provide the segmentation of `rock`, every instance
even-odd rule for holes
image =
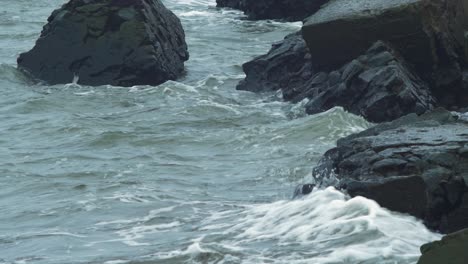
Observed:
[[[297,102],[307,98],[311,100],[306,106],[307,113],[313,114],[325,111],[336,106],[341,106],[351,113],[361,115],[370,121],[375,122],[389,121],[411,113],[421,114],[434,108],[437,103],[431,94],[428,85],[416,75],[412,71],[405,61],[391,47],[380,41],[375,43],[366,53],[337,70],[330,72],[315,72],[310,55],[303,39],[297,33],[287,36],[283,42],[275,44],[268,54],[259,57],[243,65],[246,76],[245,80],[240,82],[236,89],[258,92],[282,90],[284,100]]]
[[[157,85],[169,80],[173,80],[182,75],[184,71],[184,62],[189,58],[183,29],[179,19],[158,0],[72,0],[53,12],[43,30],[33,49],[20,55],[18,59],[18,68],[30,73],[34,77],[50,84],[69,83],[76,79],[79,84],[92,85],[103,85],[107,84],[122,86],[145,85]]]
[[[420,67],[425,67],[430,70],[431,65],[427,63],[441,63],[444,55],[450,56],[455,54],[449,54],[454,52],[463,40],[462,33],[467,29],[464,15],[466,11],[462,8],[455,8],[455,6],[463,6],[463,0],[444,0],[440,1],[426,0],[396,0],[392,1],[372,0],[358,0],[354,1],[340,0],[333,0],[307,19],[302,30],[305,39],[311,51],[314,62],[324,66],[339,66],[363,53],[371,44],[378,40],[382,40],[390,43],[396,47],[408,61]],[[457,24],[451,28],[457,27],[457,34],[450,35],[442,30],[450,27],[441,24]],[[437,43],[437,41],[445,41],[450,43]],[[437,45],[441,50],[435,51]],[[449,17],[450,13],[456,16]]]
[[[216,0],[217,6],[218,7],[226,7],[235,9],[239,9],[242,10],[244,5],[245,0]]]
[[[395,48],[410,65],[421,78],[430,84],[434,96],[438,98],[441,104],[448,107],[468,107],[468,102],[465,98],[467,93],[462,90],[462,68],[466,65],[467,61],[465,52],[467,48],[466,33],[468,29],[468,5],[465,0],[396,0],[392,1],[372,0],[333,0],[307,19],[302,29],[303,34],[315,65],[322,70],[333,70],[352,60],[364,52],[370,45],[379,40],[385,41]]]
[[[227,7],[239,9],[245,12],[249,19],[255,20],[266,19],[282,19],[290,21],[297,21],[302,20],[319,9],[321,5],[327,2],[329,0],[306,0],[308,1],[300,0],[217,0],[217,7]]]
[[[289,35],[282,42],[276,43],[266,55],[260,56],[242,66],[246,74],[246,79],[240,82],[237,89],[258,92],[282,90],[283,98],[287,101],[297,102],[307,99],[306,112],[312,114],[322,112],[336,106],[341,106],[350,112],[364,117],[371,122],[383,122],[390,121],[410,113],[420,114],[441,106],[453,111],[468,112],[468,72],[462,69],[467,68],[468,42],[468,5],[466,0],[399,0],[395,1],[365,0],[352,1],[342,0],[332,0],[307,19],[302,31],[303,39],[296,34]]]
[[[419,117],[414,114],[406,116],[389,123],[383,123],[360,133],[338,140],[337,147],[327,152],[313,173],[317,183],[323,186],[333,185],[338,188],[345,189],[352,196],[363,196],[376,201],[381,205],[391,210],[409,214],[421,218],[429,228],[443,232],[452,232],[468,227],[468,156],[464,155],[464,150],[468,144],[468,122],[460,119],[445,110],[438,109]]]
[[[449,264],[466,264],[468,259],[468,228],[460,231],[446,236],[442,238],[442,240],[426,244],[421,247],[421,251],[422,255],[417,264],[442,264],[440,263]]]
[[[280,89],[284,92],[294,89],[301,86],[311,78],[312,72],[312,64],[310,59],[310,55],[306,47],[305,42],[299,32],[289,35],[282,41],[274,44],[268,54],[258,57],[251,61],[244,64],[243,69],[246,74],[246,78],[238,84],[237,89],[255,92],[275,91]]]
[[[390,121],[411,113],[422,114],[434,108],[437,100],[433,97],[427,84],[411,71],[406,62],[391,48],[384,43],[379,41],[374,44],[366,53],[346,65],[339,70],[329,74],[328,81],[315,85],[310,85],[297,99],[310,98],[310,102],[306,106],[307,113],[312,114],[322,112],[337,106],[341,106],[349,112],[362,116],[372,122],[381,122]]]
[[[293,199],[295,199],[309,194],[312,193],[312,192],[315,187],[315,185],[313,184],[304,184],[296,187],[293,197]]]

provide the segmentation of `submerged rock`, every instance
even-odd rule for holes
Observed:
[[[157,85],[169,80],[173,80],[182,75],[184,71],[184,63],[189,57],[183,29],[179,19],[158,0],[72,0],[51,14],[35,46],[31,51],[21,54],[18,59],[18,68],[28,72],[34,77],[50,84],[69,83],[75,80],[80,84],[93,85],[103,85],[107,84],[123,86],[144,85]]]
[[[243,10],[246,0],[216,0],[217,6],[218,7],[226,7],[236,9]]]
[[[312,193],[312,192],[315,187],[315,185],[313,184],[302,184],[298,186],[297,186],[295,190],[293,195],[293,199],[299,198],[309,194]]]
[[[392,210],[413,215],[422,219],[428,227],[444,232],[452,232],[468,227],[468,122],[458,119],[449,112],[440,109],[419,117],[415,115],[409,115],[389,123],[384,123],[360,133],[338,140],[337,147],[327,152],[322,160],[314,170],[314,176],[319,184],[327,186],[332,185],[347,190],[351,196],[363,196],[376,201],[382,206]]]
[[[327,2],[329,0],[252,0],[217,0],[217,7],[227,7],[239,9],[245,12],[249,19],[255,20],[266,19],[282,19],[292,21],[299,21],[309,16],[319,9],[321,5]]]
[[[417,264],[466,264],[468,259],[468,229],[464,229],[464,230],[448,235],[442,238],[442,240],[426,244],[421,247],[421,251],[422,255]]]

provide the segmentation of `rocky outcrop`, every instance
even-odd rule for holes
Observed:
[[[287,36],[283,41],[273,44],[271,50],[265,55],[260,56],[251,61],[244,64],[243,69],[247,77],[238,84],[237,89],[255,92],[261,92],[282,90],[284,93],[291,89],[296,89],[301,86],[311,78],[313,73],[312,62],[310,59],[310,54],[300,33],[298,32]]]
[[[340,105],[350,112],[364,117],[371,122],[379,122],[390,121],[411,113],[421,114],[433,109],[436,102],[425,82],[412,72],[403,59],[391,48],[382,42],[377,42],[364,54],[346,65],[339,70],[330,72],[324,81],[316,81],[305,90],[301,91],[297,98],[306,97],[312,99],[306,105],[306,113],[313,114],[322,112]],[[318,78],[325,74],[319,72]]]
[[[398,0],[392,1],[370,0],[358,0],[354,1],[340,0],[332,0],[321,9],[307,19],[303,27],[302,31],[315,65],[322,69],[332,70],[352,60],[361,54],[376,41],[380,40],[391,44],[414,69],[417,74],[431,85],[434,94],[444,106],[451,107],[468,106],[468,101],[462,101],[466,96],[466,91],[462,90],[462,69],[466,64],[466,41],[468,6],[464,0]]]
[[[314,176],[319,184],[323,186],[333,185],[346,190],[352,196],[363,196],[376,201],[381,205],[392,210],[413,215],[422,219],[428,227],[444,232],[453,232],[468,227],[468,122],[458,118],[451,113],[444,110],[439,109],[419,117],[414,114],[398,119],[392,122],[378,125],[361,133],[349,136],[338,141],[337,147],[327,152],[322,160],[314,170]]]
[[[312,14],[319,9],[321,5],[327,2],[329,0],[306,0],[308,1],[300,0],[217,0],[217,7],[228,7],[243,10],[248,17],[248,18],[253,20],[268,19],[279,19],[291,21],[300,21]]]
[[[405,61],[390,47],[381,41],[377,42],[363,55],[337,70],[329,72],[317,72],[314,67],[305,43],[297,33],[289,36],[283,41],[273,46],[269,53],[243,65],[243,69],[246,73],[246,79],[240,82],[237,89],[257,92],[282,90],[284,99],[290,101],[297,102],[307,98],[311,101],[305,105],[307,113],[313,114],[325,111],[336,106],[341,106],[351,113],[358,114],[373,122],[380,122],[389,121],[411,113],[421,114],[434,108],[436,101],[433,97],[427,84],[412,72]]]
[[[157,85],[169,80],[177,79],[184,71],[184,62],[189,58],[183,29],[179,19],[158,0],[73,0],[52,13],[35,46],[31,51],[21,54],[18,59],[18,67],[29,73],[34,77],[50,84],[69,83],[75,80],[80,84],[93,85],[103,85],[107,84],[122,86],[145,85]]]
[[[365,52],[368,47],[378,40],[387,41],[394,44],[410,62],[430,66],[432,59],[430,38],[425,31],[421,13],[421,0],[398,0],[392,1],[370,0],[358,0],[354,1],[340,0],[333,0],[306,20],[302,30],[304,37],[310,49],[314,62],[322,67],[333,69],[355,58]]]
[[[421,251],[422,255],[417,264],[466,264],[468,259],[468,229],[463,230],[446,236],[442,238],[442,240],[430,243],[422,246]]]
[[[302,30],[303,39],[297,34],[289,35],[281,42],[275,44],[268,53],[242,65],[247,77],[240,82],[236,89],[257,92],[282,90],[284,100],[297,102],[307,98],[311,101],[306,106],[307,113],[312,114],[324,111],[336,106],[342,106],[349,112],[360,115],[373,122],[383,122],[393,120],[410,113],[421,114],[438,106],[457,111],[466,111],[468,107],[468,75],[464,70],[467,65],[468,43],[468,4],[462,0],[399,0],[395,1],[363,0],[354,1],[340,0],[332,0],[307,19]]]

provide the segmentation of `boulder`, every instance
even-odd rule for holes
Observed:
[[[314,170],[313,174],[318,184],[322,186],[332,185],[345,190],[352,196],[362,196],[377,201],[380,205],[392,210],[409,214],[422,219],[429,228],[443,232],[452,232],[468,227],[468,122],[445,110],[438,109],[418,117],[414,113],[391,122],[378,125],[363,132],[346,137],[337,141],[337,147],[327,152],[319,164]]]
[[[461,59],[456,51],[460,45],[464,45],[464,31],[468,30],[466,22],[466,12],[463,8],[466,4],[464,0],[396,0],[392,1],[372,0],[358,0],[354,1],[340,0],[332,0],[317,12],[306,19],[302,30],[305,39],[312,53],[312,59],[322,66],[338,66],[360,55],[373,43],[378,40],[386,41],[394,45],[404,56],[407,60],[421,67],[430,69],[431,65],[427,62],[435,64],[443,63],[447,59]],[[453,58],[447,58],[443,56],[456,56]]]
[[[183,29],[179,19],[158,0],[72,0],[52,13],[33,49],[20,55],[18,59],[18,68],[27,72],[37,79],[42,80],[50,84],[68,83],[75,81],[80,84],[91,85],[103,85],[107,84],[122,86],[145,85],[157,85],[169,80],[173,80],[180,76],[184,73],[184,63],[189,57]]]
[[[401,49],[403,55],[408,55],[416,60],[417,64],[423,64],[431,67],[425,62],[432,58],[430,37],[426,34],[420,13],[420,3],[424,0],[397,0],[393,1],[371,0],[358,0],[354,1],[340,0],[332,0],[316,13],[306,19],[302,31],[315,63],[325,68],[332,69],[350,61],[365,52],[368,47],[378,40],[388,41],[395,44],[397,48]]]
[[[255,92],[262,92],[282,90],[284,93],[297,87],[301,86],[311,78],[313,73],[312,68],[312,63],[310,59],[310,54],[302,37],[299,31],[287,36],[283,41],[273,44],[271,50],[265,55],[260,56],[244,64],[243,69],[247,77],[238,84],[237,89]]]
[[[444,237],[439,241],[434,242],[426,244],[421,247],[421,251],[422,255],[417,264],[466,264],[468,259],[468,229],[465,229],[458,232],[448,235]]]
[[[268,54],[259,57],[243,65],[246,76],[245,80],[240,82],[236,89],[258,92],[281,90],[285,100],[297,102],[307,98],[311,101],[306,106],[307,113],[313,114],[325,111],[336,106],[340,106],[352,113],[360,115],[373,122],[383,122],[392,120],[411,113],[421,114],[434,108],[437,103],[433,97],[427,84],[413,72],[404,59],[385,43],[378,41],[364,54],[337,70],[329,72],[316,72],[304,41],[298,34],[291,34],[283,41],[274,45]]]
[[[468,21],[468,5],[465,0],[396,0],[392,1],[372,0],[332,0],[306,20],[302,32],[310,51],[314,64],[322,70],[332,70],[352,60],[364,52],[374,42],[380,40],[390,43],[415,70],[418,75],[430,84],[435,96],[439,98],[440,102],[447,107],[460,106],[468,106],[468,101],[460,101],[466,91],[461,91],[462,70],[466,65],[466,60]]]
[[[412,71],[407,65],[406,61],[402,58],[390,47],[382,42],[378,41],[363,55],[347,64],[338,71],[332,71],[323,82],[317,82],[311,85],[299,95],[299,99],[305,97],[310,98],[310,102],[306,104],[306,113],[313,114],[322,112],[337,106],[341,106],[349,112],[362,116],[372,122],[381,122],[390,121],[411,113],[422,114],[433,109],[436,104],[436,100],[432,95],[429,86],[416,75]]]
[[[217,0],[217,7],[228,7],[243,10],[248,17],[248,18],[253,20],[268,19],[279,19],[291,21],[300,21],[312,14],[319,9],[321,5],[327,2],[329,0],[252,0]]]

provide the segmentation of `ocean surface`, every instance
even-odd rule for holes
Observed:
[[[338,138],[369,128],[371,124],[338,108],[313,116],[305,116],[302,104],[282,103],[280,93],[256,94],[234,90],[236,83],[243,78],[242,63],[267,51],[272,43],[299,29],[302,23],[256,22],[243,20],[239,11],[215,9],[215,0],[165,0],[165,4],[180,17],[185,27],[191,58],[186,64],[187,75],[176,82],[171,81],[157,87],[143,86],[128,88],[106,86],[88,87],[74,84],[41,86],[32,83],[15,69],[17,55],[32,48],[49,14],[65,0],[2,0],[0,12],[0,264],[70,264],[86,263],[121,264],[182,263],[219,263],[402,264],[417,263],[420,245],[441,237],[429,231],[415,218],[391,212],[364,198],[349,199],[345,194],[332,188],[316,190],[306,198],[291,200],[296,185],[312,181],[311,170],[324,152],[334,146]]]

